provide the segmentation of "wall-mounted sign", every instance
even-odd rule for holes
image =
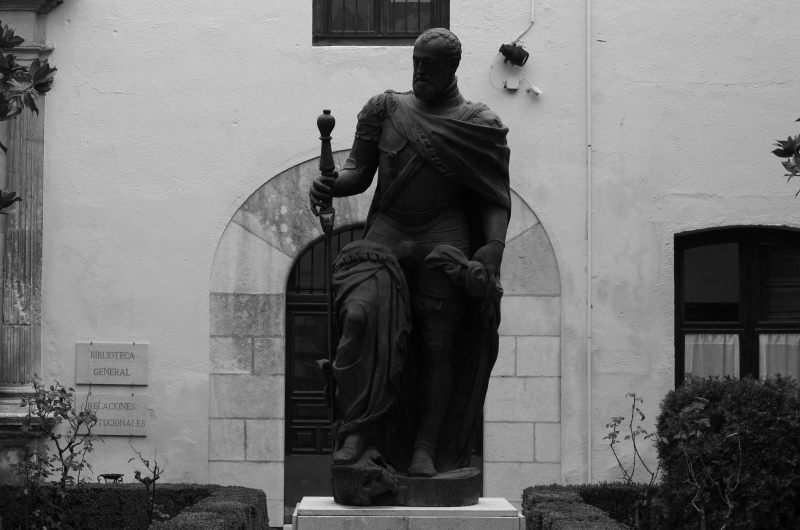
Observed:
[[[98,421],[92,429],[93,434],[108,436],[146,436],[147,432],[148,410],[148,396],[144,394],[98,394],[93,392],[87,396],[86,394],[77,394],[76,407],[79,411],[86,406],[97,415]]]
[[[78,342],[77,347],[77,360],[76,383],[81,384],[134,385],[148,385],[148,344],[82,342]]]

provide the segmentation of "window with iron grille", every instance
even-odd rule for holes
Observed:
[[[361,45],[372,43],[379,45],[410,45],[422,32],[434,27],[449,28],[449,0],[313,0],[313,40],[315,45]]]

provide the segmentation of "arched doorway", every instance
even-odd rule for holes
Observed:
[[[318,219],[308,210],[308,186],[319,174],[317,157],[283,170],[254,191],[233,214],[217,246],[209,282],[209,394],[208,479],[211,483],[259,488],[266,492],[270,522],[283,519],[286,505],[285,482],[296,479],[294,473],[286,469],[286,324],[289,277],[299,258],[321,235]],[[533,474],[541,481],[561,481],[559,446],[561,429],[560,392],[561,280],[555,254],[544,226],[526,202],[512,190],[512,213],[502,271],[504,295],[499,357],[492,374],[484,412],[484,495],[516,499]],[[372,189],[363,194],[336,200],[337,226],[350,227],[365,221],[372,196]],[[337,166],[343,166],[349,151],[333,153]]]

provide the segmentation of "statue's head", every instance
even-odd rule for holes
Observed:
[[[425,100],[434,98],[444,92],[453,81],[461,58],[461,44],[457,36],[445,28],[432,28],[421,34],[415,42],[413,54],[413,89],[415,97]]]

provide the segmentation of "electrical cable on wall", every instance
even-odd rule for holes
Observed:
[[[494,64],[490,65],[489,78],[490,84],[494,90],[500,91],[504,90],[504,86],[496,86],[493,81],[493,77],[492,74],[494,66]],[[497,58],[498,57],[502,55],[499,52],[495,58],[494,58],[493,62],[496,62]]]
[[[534,23],[532,19],[529,25],[517,38],[512,41],[512,44],[517,44],[526,33],[532,28],[534,24]]]
[[[535,20],[535,0],[531,0],[530,11],[530,24],[516,39],[512,41],[512,44],[515,44],[520,41],[523,36],[533,27]]]

